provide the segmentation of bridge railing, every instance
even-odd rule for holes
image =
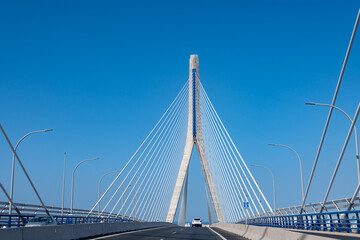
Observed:
[[[70,208],[64,208],[63,210],[63,214],[61,214],[62,212],[62,207],[46,206],[46,207],[51,215],[67,215],[72,214],[72,216],[86,216],[89,212],[89,210],[81,209],[73,209],[73,211],[71,214]],[[22,214],[27,215],[46,214],[43,207],[41,205],[22,203],[15,203],[16,207],[19,209]],[[7,214],[9,209],[9,203],[7,202],[0,201],[0,214]],[[115,217],[117,214],[113,213],[109,216],[110,212],[105,212],[101,215],[103,215],[111,217]],[[97,217],[99,212],[95,211],[89,216],[92,217]]]
[[[348,209],[351,198],[342,198],[344,199],[333,200],[326,202],[324,206],[325,206],[324,211],[328,212],[343,211],[347,211]],[[275,215],[279,216],[283,216],[300,214],[301,206],[299,205],[300,206],[295,206],[278,209],[276,210]],[[319,212],[321,208],[323,203],[319,202],[320,203],[311,203],[304,206],[304,213],[315,213]],[[270,212],[261,213],[253,216],[253,217],[272,216],[274,215],[274,213],[269,211]],[[357,196],[351,210],[356,210],[360,205],[359,199]]]
[[[82,216],[60,215],[52,215],[52,216],[56,221],[58,225],[67,224],[72,224],[95,223],[99,223],[122,222],[135,222],[139,220],[129,217],[120,217],[116,218],[110,217],[111,218],[105,217],[88,217]],[[0,214],[0,228],[21,227],[25,226],[35,215],[34,214],[22,215],[18,215]]]
[[[80,209],[73,209],[72,213],[70,212],[70,208],[64,208],[62,214],[62,208],[50,206],[46,206],[51,216],[54,217],[58,224],[70,224],[89,223],[112,222],[121,222],[140,221],[140,220],[132,217],[119,215],[117,218],[115,213],[111,214],[108,212],[104,212],[102,216],[98,217],[98,212],[94,211],[89,217],[86,217],[90,210]],[[20,211],[22,215],[15,214],[9,215],[8,212],[9,206],[8,202],[0,202],[0,228],[7,227],[18,227],[25,226],[31,218],[37,215],[44,215],[46,214],[43,207],[39,205],[22,203],[14,203]]]
[[[273,227],[294,229],[336,232],[360,233],[360,210],[354,211],[344,211],[321,213],[317,213],[297,215],[278,216],[274,216],[262,217],[251,218],[247,220],[247,224],[251,225]],[[237,223],[246,224],[246,220],[243,220]]]

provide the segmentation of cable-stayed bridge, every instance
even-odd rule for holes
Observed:
[[[110,233],[149,228],[166,228],[177,229],[171,224],[175,222],[184,227],[186,216],[189,162],[193,151],[197,151],[200,161],[205,184],[208,213],[210,225],[214,219],[218,228],[237,231],[249,237],[254,233],[277,236],[279,230],[268,230],[263,227],[274,227],[295,229],[301,231],[294,233],[300,236],[311,235],[311,231],[346,233],[351,237],[360,232],[359,197],[360,183],[349,198],[330,200],[328,197],[349,141],[353,134],[360,109],[360,104],[351,120],[351,124],[330,183],[323,201],[315,204],[306,204],[306,200],[329,123],[346,66],[359,21],[358,15],[334,96],[310,178],[301,205],[278,209],[275,203],[272,208],[235,144],[206,92],[202,84],[199,71],[199,57],[191,54],[189,64],[189,78],[159,120],[122,169],[116,173],[115,178],[99,197],[90,210],[74,209],[72,203],[69,209],[46,206],[16,152],[16,148],[10,141],[4,129],[0,124],[1,130],[14,155],[14,159],[19,163],[39,200],[40,205],[29,205],[13,202],[11,194],[0,184],[7,200],[0,203],[2,208],[0,223],[3,228],[11,228],[12,232],[2,229],[0,234],[14,234],[36,214],[52,216],[59,225],[42,227],[52,229],[57,226],[59,232],[70,231],[60,226],[78,226],[96,228],[101,224],[102,229],[89,235],[85,234],[89,228],[81,230],[85,235],[66,235],[68,239],[101,235]],[[104,230],[105,226],[114,226],[113,230]],[[23,230],[23,232],[36,231],[36,230]],[[73,233],[80,230],[71,229]],[[328,236],[322,234],[319,238]],[[178,219],[174,218],[178,213]],[[357,162],[359,157],[357,152]]]
[[[209,204],[214,211],[218,222],[235,222],[253,215],[272,210],[269,204],[233,142],[206,93],[199,78],[199,61],[197,55],[190,55],[190,78],[182,88],[159,121],[126,164],[90,211],[89,215],[97,210],[98,204],[102,202],[103,207],[99,215],[103,215],[104,211],[109,210],[109,215],[115,213],[118,217],[122,213],[143,221],[160,221],[173,222],[179,206],[181,210],[179,222],[182,226],[185,222],[188,168],[191,154],[195,147],[199,155],[208,194]],[[248,213],[243,206],[243,202],[251,202]],[[182,200],[180,205],[180,195]]]

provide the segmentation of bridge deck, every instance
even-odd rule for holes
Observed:
[[[246,238],[241,237],[232,233],[227,232],[223,230],[217,229],[215,231],[222,235],[219,236],[207,227],[197,228],[189,228],[173,226],[174,227],[162,227],[150,229],[135,231],[109,235],[100,237],[92,238],[88,238],[94,240],[113,240],[130,239],[128,240],[135,239],[157,239],[155,240],[164,239],[183,239],[206,240],[212,240],[210,239],[219,240],[227,239],[229,240],[236,239],[245,240]]]

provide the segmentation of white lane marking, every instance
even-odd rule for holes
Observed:
[[[227,239],[217,232],[209,227],[206,227],[216,234],[223,240],[227,240]]]
[[[162,228],[164,228],[167,226],[161,226],[163,227],[158,227],[147,229],[139,230],[135,231],[131,231],[120,233],[108,235],[101,237],[93,238],[89,238],[92,240],[104,239],[117,236],[128,234],[139,232],[146,231],[154,230]]]
[[[176,234],[176,231],[172,233],[172,234]]]

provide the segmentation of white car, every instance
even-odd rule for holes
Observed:
[[[190,227],[191,226],[190,223],[185,223],[185,227]]]
[[[200,219],[193,219],[192,222],[192,227],[202,227],[202,220]]]
[[[57,225],[57,223],[55,219],[53,217],[45,215],[38,215],[29,220],[29,222],[24,226],[27,227],[45,226],[52,225]]]

